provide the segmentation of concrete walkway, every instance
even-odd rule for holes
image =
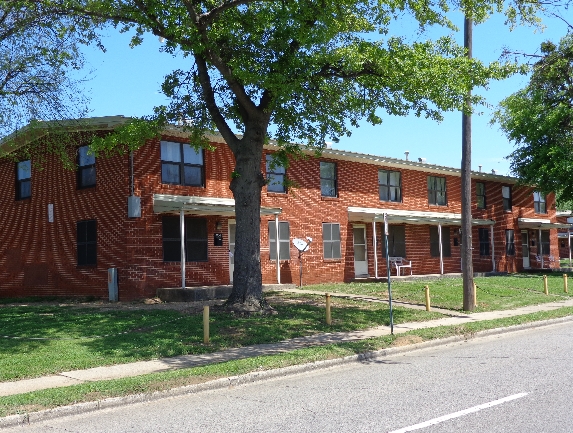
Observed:
[[[263,344],[226,350],[209,354],[197,355],[188,355],[102,367],[64,372],[54,375],[11,382],[0,382],[0,396],[15,395],[44,389],[62,387],[88,382],[137,376],[146,374],[199,366],[252,357],[285,353],[296,349],[326,344],[360,340],[390,334],[390,329],[387,325],[360,331],[318,334],[270,344]],[[573,299],[549,303],[508,310],[466,314],[440,309],[431,309],[451,316],[444,318],[422,322],[406,323],[394,326],[394,333],[399,334],[413,330],[461,324],[516,316],[543,311],[548,311],[568,306],[573,306]],[[388,302],[380,299],[357,295],[335,293],[331,296],[354,298],[373,302]],[[413,308],[426,308],[423,306],[396,302],[397,305]],[[301,290],[302,293],[314,293],[310,291]],[[287,291],[298,291],[296,288]]]

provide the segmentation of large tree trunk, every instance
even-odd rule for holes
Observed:
[[[249,312],[267,310],[267,305],[263,302],[262,289],[262,279],[260,257],[260,221],[261,193],[262,188],[265,184],[265,179],[261,169],[261,163],[264,139],[264,126],[258,125],[247,125],[245,134],[236,147],[235,152],[236,165],[230,185],[235,201],[236,224],[235,253],[233,280],[233,290],[227,302],[228,309]]]

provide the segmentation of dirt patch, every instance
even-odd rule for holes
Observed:
[[[401,336],[397,337],[391,345],[393,347],[398,347],[410,345],[423,342],[424,341],[420,336],[414,335],[408,335],[406,336]]]

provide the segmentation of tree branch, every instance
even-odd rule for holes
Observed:
[[[236,142],[237,138],[227,123],[216,102],[207,64],[204,58],[196,54],[195,53],[194,57],[197,68],[199,80],[207,107],[212,118],[219,131],[232,151],[235,152],[237,146]]]

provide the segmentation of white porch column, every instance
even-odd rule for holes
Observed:
[[[185,227],[184,212],[182,209],[180,212],[180,220],[181,250],[181,286],[184,290],[186,286],[185,275]]]
[[[569,267],[571,267],[571,229],[567,229],[567,244],[569,247]]]
[[[539,228],[538,231],[538,255],[540,256],[541,260],[541,267],[543,270],[544,265],[543,250],[542,251],[541,238],[541,228]]]
[[[490,227],[490,236],[492,248],[492,256],[491,254],[492,260],[492,272],[496,272],[495,259],[495,255],[494,236],[494,227],[492,224]]]
[[[276,256],[277,278],[277,283],[281,285],[280,270],[280,258],[279,253],[280,255],[279,234],[279,225],[278,214],[275,214],[275,226],[276,248]]]
[[[441,224],[438,224],[439,247],[440,261],[440,274],[442,275],[444,274],[443,263],[443,256],[442,237],[442,228]]]
[[[375,220],[372,222],[373,226],[373,243],[374,259],[375,279],[378,279],[378,271],[377,250],[377,239],[376,226],[376,222]]]

